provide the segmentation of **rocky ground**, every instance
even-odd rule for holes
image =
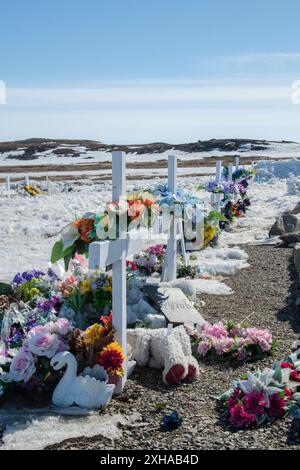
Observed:
[[[220,320],[232,320],[241,321],[247,317],[252,325],[270,329],[280,342],[279,348],[275,355],[267,358],[257,364],[247,364],[233,365],[229,363],[216,363],[204,361],[200,364],[201,374],[197,383],[182,385],[175,388],[163,386],[160,372],[149,369],[137,369],[127,383],[123,394],[113,400],[106,412],[110,414],[121,413],[125,415],[139,412],[140,420],[134,424],[123,428],[122,438],[115,441],[109,441],[102,437],[71,439],[50,447],[52,449],[181,449],[298,449],[295,429],[287,416],[271,425],[255,430],[233,432],[220,421],[213,395],[219,394],[228,388],[231,381],[249,369],[253,370],[257,367],[270,366],[275,359],[284,357],[290,353],[292,342],[300,335],[300,313],[294,304],[297,291],[296,276],[292,259],[292,249],[269,246],[253,246],[246,248],[251,266],[238,272],[235,277],[228,279],[227,284],[234,289],[235,294],[229,297],[203,296],[205,303],[202,312],[206,319],[212,322]],[[163,413],[176,409],[183,419],[181,427],[171,432],[161,432],[160,427]]]

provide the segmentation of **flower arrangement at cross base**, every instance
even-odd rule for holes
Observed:
[[[221,418],[227,422],[232,427],[236,429],[240,429],[260,426],[265,423],[274,421],[283,416],[291,404],[292,392],[287,385],[289,378],[289,374],[284,374],[279,366],[273,369],[265,368],[262,372],[258,369],[255,373],[249,372],[239,380],[233,382],[232,387],[218,398],[219,406],[221,413]]]
[[[158,244],[150,247],[146,249],[140,254],[133,257],[133,261],[128,261],[128,267],[132,270],[137,269],[141,271],[145,274],[150,275],[156,272],[161,273],[163,264],[166,251],[166,246],[163,244]]]
[[[9,335],[0,343],[0,396],[7,396],[16,391],[25,394],[32,391],[45,393],[52,392],[61,377],[61,372],[57,372],[51,368],[50,362],[52,357],[59,352],[69,351],[75,356],[80,373],[86,367],[92,367],[96,364],[101,365],[110,376],[119,376],[124,374],[123,365],[125,358],[120,345],[113,338],[114,333],[112,329],[112,314],[100,318],[98,323],[93,324],[85,330],[76,329],[67,319],[58,317],[53,321],[45,321],[42,317],[32,320],[29,312],[28,317],[23,324],[13,324]]]
[[[277,345],[277,341],[273,339],[272,335],[268,330],[251,327],[242,326],[242,324],[226,323],[218,322],[220,323],[199,325],[195,328],[186,324],[186,328],[190,335],[192,340],[195,355],[202,359],[204,358],[223,359],[231,359],[239,361],[252,360],[260,359],[267,354],[272,354]]]
[[[50,367],[51,358],[58,352],[69,351],[76,357],[79,373],[86,367],[92,367],[98,363],[105,351],[105,362],[103,366],[110,375],[122,375],[124,357],[119,345],[114,340],[111,309],[112,285],[110,273],[92,272],[88,270],[85,260],[77,254],[70,264],[70,270],[60,278],[51,268],[47,273],[37,270],[16,273],[11,284],[0,283],[0,294],[5,297],[2,307],[0,345],[0,395],[8,395],[16,391],[23,393],[38,391],[45,395],[53,390],[61,375],[61,371],[56,371]]]

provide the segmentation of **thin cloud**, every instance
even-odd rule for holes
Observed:
[[[65,106],[83,108],[87,107],[132,106],[142,106],[147,104],[152,106],[167,105],[171,106],[193,104],[236,103],[282,101],[288,101],[290,97],[290,83],[277,85],[273,84],[268,85],[259,83],[253,84],[245,83],[225,84],[221,82],[193,82],[189,84],[184,81],[175,83],[162,81],[151,83],[134,81],[134,83],[116,83],[112,86],[106,85],[100,85],[96,87],[60,88],[7,88],[7,106],[25,108],[53,108]]]

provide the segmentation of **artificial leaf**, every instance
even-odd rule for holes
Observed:
[[[0,295],[5,295],[9,296],[13,294],[13,289],[11,285],[9,284],[4,283],[0,283]]]

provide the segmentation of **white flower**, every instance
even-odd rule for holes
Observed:
[[[79,232],[78,231],[73,225],[74,224],[69,224],[62,230],[61,234],[61,238],[63,245],[63,249],[65,250],[74,244],[74,243],[80,236]]]
[[[275,372],[276,371],[272,369],[266,368],[261,372],[259,370],[254,374],[248,371],[247,374],[248,380],[242,380],[238,382],[239,386],[244,393],[249,393],[253,391],[262,392],[266,401],[268,407],[269,405],[269,396],[282,391],[280,388],[275,386],[274,383],[276,383],[273,377]]]

